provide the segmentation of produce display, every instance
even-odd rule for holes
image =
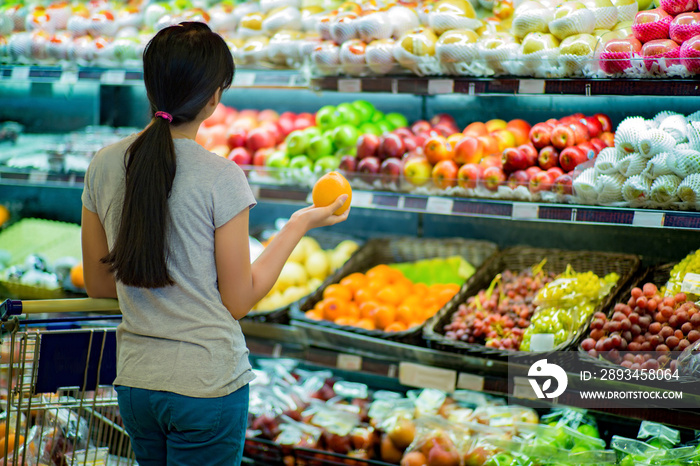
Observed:
[[[503,466],[535,465],[615,464],[615,453],[600,439],[595,419],[584,412],[561,408],[554,409],[540,417],[533,409],[514,405],[505,406],[501,400],[478,393],[459,390],[450,395],[431,389],[410,391],[406,394],[382,390],[374,391],[366,385],[340,380],[329,371],[313,372],[300,370],[278,361],[259,361],[258,379],[251,384],[251,404],[246,449],[250,454],[256,439],[271,440],[280,446],[282,453],[296,447],[317,450],[314,460],[324,460],[324,450],[345,457],[326,457],[335,464],[353,464],[351,459],[380,461],[386,464],[409,466]]]
[[[627,438],[617,435],[613,436],[610,442],[610,447],[617,452],[619,466],[634,466],[638,464],[649,464],[671,466],[682,464],[697,464],[700,460],[700,446],[695,443],[682,444],[680,433],[676,430],[660,424],[647,421],[643,421],[640,426],[636,439]]]
[[[194,2],[127,4],[115,1],[28,3],[5,0],[0,5],[0,61],[19,64],[71,64],[137,68],[145,43],[161,28],[186,20],[205,21],[225,38],[239,66],[298,68],[308,66],[319,75],[378,75],[402,73],[429,75],[566,77],[571,76],[602,77],[690,76],[698,71],[699,44],[695,2],[662,1],[660,7],[646,10],[652,6],[648,0],[585,0],[512,2],[508,0],[469,2],[465,0],[422,1],[410,3],[331,0],[323,3],[286,0],[252,2]]]

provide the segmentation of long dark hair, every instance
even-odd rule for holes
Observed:
[[[166,238],[169,220],[168,201],[176,171],[176,159],[170,126],[193,121],[219,89],[226,90],[231,84],[235,69],[231,53],[224,40],[203,23],[186,22],[160,30],[146,46],[143,56],[144,81],[152,117],[158,111],[172,115],[172,122],[160,117],[154,118],[128,149],[126,164],[126,184],[120,223],[113,250],[101,261],[109,265],[116,279],[129,286],[148,288],[158,288],[174,284],[167,270],[168,247]]]

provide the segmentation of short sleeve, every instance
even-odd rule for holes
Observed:
[[[257,203],[245,175],[239,166],[232,162],[226,164],[225,169],[221,171],[213,187],[212,198],[213,196],[213,217],[215,229],[221,227],[245,209],[254,207]]]
[[[88,210],[94,213],[97,213],[96,201],[94,198],[94,192],[92,188],[94,185],[94,175],[96,168],[95,168],[97,157],[94,157],[87,169],[85,174],[84,181],[84,187],[83,192],[81,197],[83,206]]]

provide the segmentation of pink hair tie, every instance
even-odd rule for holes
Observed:
[[[172,122],[173,118],[172,115],[166,112],[162,111],[159,111],[155,112],[155,117],[159,117],[164,119],[168,121],[168,122]]]

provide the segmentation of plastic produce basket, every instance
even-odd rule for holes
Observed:
[[[477,269],[497,251],[497,247],[494,243],[483,241],[467,240],[459,238],[439,239],[392,238],[372,239],[354,255],[345,265],[334,274],[315,292],[297,306],[293,306],[291,310],[292,319],[312,325],[317,328],[333,331],[340,331],[388,340],[412,344],[421,344],[422,324],[401,332],[386,332],[379,330],[369,330],[347,326],[341,326],[329,321],[319,321],[308,319],[304,313],[313,308],[323,297],[323,289],[330,284],[337,283],[347,275],[357,272],[365,272],[376,265],[415,261],[429,258],[461,256]]]
[[[567,341],[547,352],[526,352],[497,349],[478,344],[448,339],[444,334],[443,328],[451,322],[453,314],[458,310],[459,305],[489,286],[496,275],[508,269],[514,272],[520,272],[540,263],[543,259],[547,259],[544,270],[558,274],[564,272],[568,264],[577,272],[592,271],[600,277],[615,271],[620,277],[617,284],[596,308],[594,312],[607,308],[612,299],[631,279],[639,267],[639,258],[633,255],[588,251],[567,251],[555,249],[543,249],[524,247],[514,247],[502,251],[485,264],[460,291],[450,303],[426,323],[422,335],[432,349],[475,355],[504,360],[508,358],[538,359],[551,352],[565,350],[572,346],[576,339],[588,326],[588,321]]]
[[[258,322],[281,324],[289,324],[290,320],[289,309],[295,303],[291,303],[276,309],[265,311],[252,311],[244,318],[246,319]],[[324,250],[334,248],[343,241],[347,240],[351,240],[357,243],[361,246],[363,241],[353,236],[330,232],[325,232],[321,230],[313,230],[306,235],[315,239]],[[298,304],[307,298],[312,294],[308,294],[296,302]],[[263,233],[262,232],[255,232],[253,236],[258,237]],[[321,289],[325,286],[325,282],[318,287]],[[333,277],[332,273],[329,277]]]

